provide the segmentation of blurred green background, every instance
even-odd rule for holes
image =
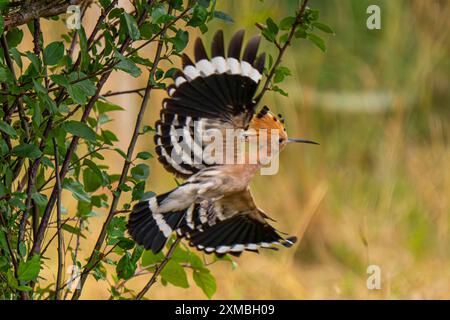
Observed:
[[[247,253],[236,259],[238,267],[233,271],[228,263],[213,264],[211,269],[218,282],[217,299],[316,299],[320,298],[383,299],[450,298],[450,151],[449,144],[450,102],[449,67],[450,1],[388,0],[311,0],[308,6],[320,10],[320,19],[335,30],[335,36],[323,34],[329,51],[325,54],[307,40],[296,41],[286,54],[282,64],[291,68],[293,74],[280,86],[290,94],[288,98],[269,91],[263,102],[286,118],[287,129],[291,136],[308,138],[321,142],[319,147],[306,145],[290,146],[281,154],[279,175],[255,177],[252,185],[257,203],[277,221],[276,228],[299,237],[300,241],[291,249],[275,252]],[[203,36],[208,44],[216,28],[224,29],[227,40],[237,29],[246,28],[248,37],[258,32],[254,22],[264,22],[269,15],[276,21],[295,12],[299,1],[277,0],[218,1],[217,9],[229,13],[236,22],[230,23],[215,21],[209,25],[210,32]],[[122,96],[110,99],[126,108],[128,112],[118,113],[113,128],[121,127],[120,144],[124,148],[129,142],[139,97]],[[199,288],[184,289],[157,284],[150,294],[150,298],[204,299]],[[164,171],[155,158],[150,163],[152,172],[147,185],[151,191],[163,192],[176,186],[172,176]],[[124,79],[124,73],[116,73],[109,90],[141,87],[147,77]],[[367,6],[377,4],[381,9],[381,30],[367,30]],[[368,290],[366,269],[369,265],[378,265],[381,269],[381,290]],[[165,93],[159,92],[152,97],[145,124],[153,124],[157,119]],[[83,298],[108,298],[107,285],[89,279],[89,288]],[[102,222],[99,216],[98,223],[90,226],[91,233],[83,243],[83,252],[87,255]],[[147,279],[139,277],[130,281],[130,287],[141,288]],[[112,153],[108,160],[118,171],[122,163]],[[141,148],[149,149],[150,138],[146,136],[139,141]],[[95,16],[87,15],[85,25],[95,21]],[[191,54],[194,34],[190,34],[191,41],[186,53]],[[271,51],[264,40],[260,49]]]

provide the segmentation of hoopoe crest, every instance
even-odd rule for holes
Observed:
[[[288,138],[282,118],[274,116],[266,106],[257,112],[254,97],[261,79],[265,61],[265,53],[257,55],[260,39],[258,35],[249,40],[241,56],[244,32],[239,31],[231,38],[226,55],[222,31],[218,31],[213,38],[210,59],[200,38],[196,39],[194,52],[195,62],[183,54],[183,69],[174,74],[174,84],[168,87],[169,97],[164,100],[159,120],[155,123],[156,133],[154,137],[158,159],[168,171],[186,180],[173,190],[138,203],[133,209],[128,222],[128,232],[137,243],[156,253],[162,249],[173,232],[187,239],[190,245],[207,253],[240,255],[244,250],[257,251],[261,248],[277,249],[276,245],[290,246],[295,243],[297,237],[285,237],[268,223],[269,217],[264,211],[256,206],[249,188],[250,179],[262,167],[261,156],[257,156],[255,162],[250,162],[251,151],[245,151],[242,163],[224,161],[227,150],[237,151],[239,147],[236,141],[247,141],[254,136],[258,139],[258,154],[264,152],[270,159],[290,142],[315,143],[308,140]],[[227,136],[229,131],[237,131],[241,134],[220,140],[223,145],[208,153],[219,137]]]

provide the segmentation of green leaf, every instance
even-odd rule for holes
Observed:
[[[40,68],[41,68],[41,64],[39,58],[33,53],[29,51],[28,50],[25,54],[27,57],[32,63],[32,64],[37,72],[39,72]]]
[[[143,267],[146,268],[151,266],[162,261],[164,258],[164,256],[162,252],[160,252],[156,254],[151,251],[152,250],[148,250],[143,253],[143,255],[141,261]]]
[[[288,96],[288,93],[283,90],[279,87],[275,85],[271,87],[271,90],[281,94],[282,95],[286,97]]]
[[[67,132],[84,139],[95,142],[96,140],[96,133],[89,127],[84,123],[72,120],[66,122],[62,124],[62,128]]]
[[[275,38],[275,35],[269,31],[269,28],[268,30],[267,28],[262,31],[262,35],[270,42],[274,42]]]
[[[216,292],[217,288],[215,279],[209,271],[201,270],[203,271],[194,270],[193,275],[194,282],[196,283],[198,287],[200,287],[206,296],[210,299],[211,299],[215,292]]]
[[[175,36],[175,37],[168,39],[174,46],[174,48],[176,52],[180,52],[187,46],[189,39],[189,35],[187,31],[179,30],[178,30]]]
[[[137,40],[140,38],[140,34],[135,18],[126,12],[123,13],[123,14],[126,24],[129,36],[130,36],[132,40]]]
[[[153,33],[153,27],[151,23],[149,22],[145,22],[145,23],[141,25],[140,30],[141,35],[142,39],[148,40],[152,37]]]
[[[284,17],[286,18],[282,19],[279,25],[279,28],[282,30],[289,30],[295,22],[296,18],[292,16],[288,16],[290,17]]]
[[[139,152],[136,157],[140,159],[146,160],[151,158],[153,157],[151,153],[150,152],[142,151],[143,152]]]
[[[131,255],[127,252],[119,261],[117,265],[116,270],[118,277],[126,280],[132,278],[136,270],[137,266],[131,259]]]
[[[12,75],[10,71],[8,69],[0,67],[0,81],[1,83],[14,84],[14,80]]]
[[[307,37],[307,33],[306,32],[302,27],[298,27],[294,34],[296,38],[305,38]]]
[[[15,146],[12,150],[12,154],[19,157],[26,158],[35,159],[39,158],[42,154],[42,153],[38,147],[39,146],[37,146],[33,144],[22,144]]]
[[[34,79],[32,79],[34,87],[37,93],[47,94],[48,92],[46,88],[40,83]]]
[[[279,29],[277,25],[273,20],[273,19],[269,17],[266,21],[267,27],[270,32],[275,35],[278,33]]]
[[[87,79],[80,82],[75,82],[77,83],[67,86],[67,90],[71,98],[77,103],[82,105],[86,103],[87,101],[88,96],[91,96],[95,94],[96,90],[94,83],[90,80],[87,80]]]
[[[280,66],[282,67],[279,67],[275,70],[274,83],[278,83],[283,81],[286,76],[290,76],[291,74],[291,70],[286,67]]]
[[[189,21],[187,25],[191,26],[196,27],[203,25],[208,17],[208,12],[206,8],[198,4],[194,7],[194,9],[192,14],[192,18]]]
[[[314,34],[310,33],[308,35],[307,33],[307,38],[311,41],[324,52],[326,52],[326,46],[324,40],[318,36]]]
[[[86,193],[84,189],[82,184],[77,181],[75,181],[71,179],[65,179],[63,184],[63,188],[69,190],[72,194],[74,198],[80,201],[90,203],[90,195]]]
[[[51,80],[55,82],[57,84],[61,86],[66,87],[70,86],[69,79],[70,78],[66,75],[62,74],[58,74],[56,75],[52,75],[50,76]]]
[[[113,142],[118,141],[118,139],[117,137],[112,131],[108,130],[102,130],[101,135],[103,137],[105,144],[112,145],[113,145]]]
[[[24,291],[28,292],[32,291],[32,288],[30,286],[24,285],[21,285],[17,286],[17,289],[20,291]]]
[[[7,32],[6,37],[9,48],[11,48],[15,47],[19,44],[20,44],[23,38],[23,34],[24,34],[22,30],[16,27],[11,29]]]
[[[80,45],[81,61],[81,70],[85,70],[87,69],[89,64],[90,58],[87,46],[87,39],[84,27],[82,27],[77,31],[79,38]]]
[[[213,14],[215,18],[222,20],[229,23],[233,23],[234,21],[232,17],[228,14],[224,12],[217,10],[215,10]]]
[[[40,264],[41,266],[40,257],[36,255],[26,262],[22,261],[21,261],[19,265],[17,275],[18,273],[18,279],[21,281],[26,281],[24,282],[32,281],[36,280],[39,274],[40,270]]]
[[[13,58],[13,59],[19,67],[21,70],[23,66],[22,62],[22,58],[21,53],[16,49],[18,48],[11,48],[10,51],[10,53]]]
[[[96,172],[89,168],[87,168],[83,170],[83,182],[85,189],[86,192],[93,192],[95,191],[102,186],[103,179],[101,175],[99,176]]]
[[[327,33],[333,34],[335,33],[333,29],[327,25],[323,23],[319,22],[313,22],[312,25],[317,28]]]
[[[166,10],[163,4],[158,4],[154,6],[152,11],[151,18],[152,23],[156,24],[160,23],[160,19],[165,15],[166,15]]]
[[[170,260],[166,265],[161,272],[161,275],[162,279],[176,286],[184,288],[188,288],[189,287],[189,283],[188,283],[186,271],[184,269],[180,264],[172,260]]]
[[[47,65],[55,65],[61,60],[64,55],[64,44],[61,42],[52,42],[45,48],[43,53],[44,57],[44,63]]]
[[[109,238],[116,239],[124,236],[125,231],[127,222],[125,217],[114,217],[111,222],[108,226],[107,229],[107,233]]]
[[[35,201],[38,206],[43,206],[47,204],[48,200],[46,195],[41,194],[37,192],[34,192],[32,195],[32,199]]]
[[[140,76],[142,72],[139,67],[137,67],[135,63],[132,61],[126,58],[122,55],[120,53],[116,52],[116,54],[117,58],[121,61],[115,67],[119,69],[126,72],[127,73],[136,78],[136,77]]]
[[[72,72],[69,76],[61,74],[59,75],[52,75],[50,78],[57,84],[66,88],[70,96],[76,103],[81,104],[86,104],[88,96],[93,96],[96,92],[96,87],[93,81],[86,79],[80,82],[79,79],[85,77],[85,74],[81,73]]]
[[[125,152],[118,148],[113,149],[126,160],[127,160],[127,154]]]
[[[131,169],[131,174],[134,179],[139,180],[144,180],[148,178],[149,174],[149,167],[145,164],[139,164],[137,165]]]
[[[18,285],[18,282],[13,273],[12,269],[8,269],[6,273],[7,282],[10,287],[17,289]]]
[[[106,101],[104,101],[98,100],[95,105],[95,106],[99,113],[106,113],[112,111],[121,111],[125,110],[124,108],[116,104]]]
[[[86,238],[82,233],[80,229],[67,224],[63,224],[62,227],[62,229],[68,232],[79,236],[86,239]]]
[[[17,136],[17,132],[7,123],[2,120],[0,120],[0,131],[1,131],[14,138],[15,137]]]
[[[135,244],[135,242],[133,240],[123,237],[122,236],[117,244],[118,246],[119,247],[125,250],[129,250],[133,248]]]

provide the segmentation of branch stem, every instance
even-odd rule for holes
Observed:
[[[269,90],[273,76],[274,76],[277,68],[281,62],[284,54],[286,50],[290,45],[293,37],[295,33],[296,29],[302,22],[302,18],[307,6],[308,0],[303,0],[303,1],[296,15],[295,20],[289,32],[287,41],[280,48],[280,45],[276,43],[279,52],[277,58],[269,72],[264,84],[262,91],[258,95],[255,99],[256,106],[261,100],[265,93]]]
[[[170,247],[165,257],[162,262],[158,265],[154,273],[149,281],[139,293],[136,297],[136,300],[141,300],[144,296],[150,289],[157,280],[157,278],[171,258],[176,247],[178,245],[182,238],[181,237],[177,237]]]

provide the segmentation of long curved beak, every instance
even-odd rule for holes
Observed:
[[[287,142],[290,143],[294,143],[292,142],[299,143],[303,143],[314,144],[319,145],[319,143],[314,141],[304,139],[292,138],[288,138]]]

